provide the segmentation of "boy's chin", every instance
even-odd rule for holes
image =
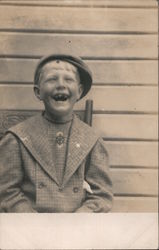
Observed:
[[[46,109],[45,112],[45,114],[49,117],[53,119],[60,120],[64,120],[62,119],[68,120],[72,117],[73,111],[73,109],[68,109],[70,110],[65,109],[61,109],[63,108],[59,109],[53,110],[55,109],[49,110],[49,113]]]

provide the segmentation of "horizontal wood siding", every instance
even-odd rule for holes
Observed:
[[[116,31],[125,32],[157,32],[157,9],[134,9],[122,9],[94,8],[78,8],[67,7],[63,8],[59,7],[40,7],[38,6],[34,8],[31,6],[5,6],[1,5],[0,12],[1,19],[0,28],[4,30],[11,29],[30,30],[45,31],[57,31],[55,30],[77,32],[77,31],[96,32],[112,32]]]
[[[157,83],[158,79],[158,35],[157,0],[151,0],[75,0],[58,0],[24,0],[0,0],[0,136],[11,126],[41,111],[44,107],[35,97],[33,93],[33,79],[35,67],[39,58],[45,54],[62,52],[75,54],[82,57],[92,70],[93,74],[93,86],[90,94],[75,106],[75,110],[82,116],[86,99],[93,98],[93,127],[99,130],[109,153],[110,169],[114,186],[114,204],[112,212],[155,212],[158,208],[157,202],[158,184],[158,144],[157,117],[158,107],[157,103],[158,95]]]
[[[157,112],[157,87],[143,87],[141,90],[141,87],[124,87],[120,86],[116,87],[106,86],[95,86],[86,97],[76,105],[76,109],[84,109],[85,100],[88,98],[93,99],[94,103],[94,110],[97,111],[103,111],[101,112],[107,111],[137,112],[153,112]],[[43,105],[38,100],[35,96],[33,92],[33,86],[26,85],[10,84],[0,84],[0,105],[2,109],[16,109],[20,108],[21,109],[41,109]],[[20,107],[19,105],[19,101],[22,98]]]
[[[143,168],[141,173],[140,169],[136,170],[131,170],[133,169],[127,170],[123,169],[121,170],[113,169],[111,172],[114,185],[114,194],[117,195],[135,195],[140,195],[140,196],[144,195],[149,196],[153,196],[158,195],[158,187],[157,189],[158,179],[157,170],[143,170]]]
[[[120,7],[124,8],[128,7],[130,8],[137,7],[139,8],[140,7],[144,8],[149,7],[147,8],[156,7],[157,5],[157,3],[155,1],[151,0],[128,0],[130,1],[124,0],[100,0],[83,0],[85,1],[77,0],[64,0],[66,1],[60,0],[1,0],[0,4],[17,4],[22,5],[23,3],[26,7],[27,4],[33,5],[37,5],[48,6],[46,5],[53,6],[69,6],[71,5],[73,7],[79,6],[78,7],[82,6],[89,7],[94,7],[92,6],[98,7],[102,6],[103,7]]]
[[[103,35],[73,34],[33,34],[17,33],[17,32],[13,34],[9,33],[7,34],[1,33],[0,40],[0,44],[3,44],[0,48],[0,53],[3,57],[8,56],[33,57],[31,58],[38,57],[38,58],[44,54],[55,53],[61,53],[59,52],[77,54],[82,57],[86,58],[117,59],[157,59],[157,35],[132,35],[134,36],[126,35]],[[53,45],[56,44],[56,46]]]
[[[105,141],[105,144],[110,157],[110,163],[112,167],[129,168],[127,167],[136,168],[157,168],[158,166],[158,146],[157,142],[152,142],[142,141],[138,142],[134,141],[135,142],[129,141]]]
[[[135,212],[151,212],[158,211],[158,200],[157,198],[147,197],[115,197],[114,201],[114,205],[112,209],[112,212]]]
[[[139,85],[145,85],[149,86],[153,85],[157,85],[157,78],[158,64],[157,60],[98,60],[85,60],[85,61],[93,72],[93,84],[96,85],[134,85],[132,86]],[[0,58],[0,83],[5,83],[9,82],[10,84],[19,83],[33,83],[34,70],[38,60],[37,59],[9,58]]]
[[[157,122],[157,116],[153,115],[145,116],[147,115],[107,115],[101,114],[103,115],[94,115],[94,117],[93,122],[94,120],[93,126],[98,128],[101,132],[104,138],[123,139],[134,140],[157,140],[158,129]]]

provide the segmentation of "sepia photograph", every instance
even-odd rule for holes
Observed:
[[[29,250],[40,249],[157,249],[158,243],[158,105],[158,0],[0,0],[0,7],[0,236],[0,246],[2,250],[25,249]]]

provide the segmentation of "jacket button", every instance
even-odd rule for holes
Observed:
[[[79,189],[78,187],[74,187],[73,190],[74,193],[78,193]]]
[[[42,182],[38,184],[38,188],[41,189],[46,185]]]

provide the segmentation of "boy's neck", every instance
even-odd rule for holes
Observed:
[[[45,110],[43,114],[46,119],[54,123],[66,123],[72,120],[73,118],[73,112],[66,116],[58,116],[50,114],[48,114]]]

